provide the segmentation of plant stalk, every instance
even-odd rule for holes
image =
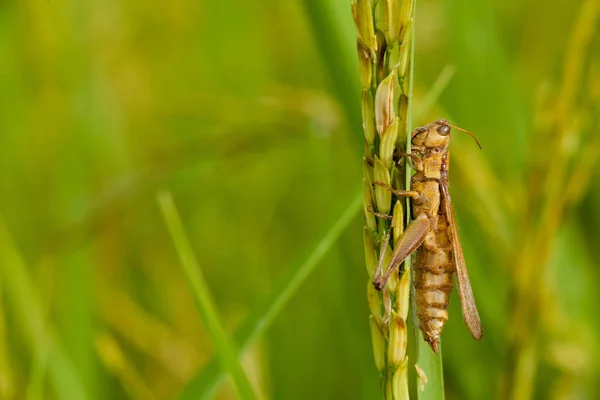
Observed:
[[[357,31],[360,81],[363,89],[361,99],[365,149],[363,161],[363,189],[365,226],[363,231],[366,263],[369,278],[367,293],[370,311],[370,322],[375,363],[381,375],[383,396],[387,400],[403,400],[409,398],[408,381],[408,358],[407,353],[408,335],[407,322],[410,305],[410,261],[406,261],[398,273],[393,274],[381,292],[376,291],[372,283],[378,264],[387,267],[399,238],[410,218],[410,203],[396,197],[386,188],[374,185],[375,181],[383,182],[395,189],[408,190],[411,173],[408,166],[398,167],[399,155],[410,151],[410,115],[412,90],[413,18],[414,0],[379,0],[376,4],[371,0],[353,0],[352,13]]]

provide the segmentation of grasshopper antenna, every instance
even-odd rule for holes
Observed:
[[[448,123],[445,123],[446,125],[450,127],[466,133],[472,137],[480,149],[482,149],[482,147],[480,143],[474,134],[469,131],[466,130],[456,126],[452,125]]]

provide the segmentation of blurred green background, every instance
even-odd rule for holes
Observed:
[[[24,0],[0,4],[0,399],[150,399],[199,398],[206,388],[199,376],[215,354],[156,202],[156,192],[170,190],[225,327],[232,332],[263,312],[320,243],[327,251],[312,273],[298,277],[298,287],[244,356],[244,366],[257,391],[268,399],[379,399],[379,380],[373,361],[369,329],[360,209],[353,200],[360,194],[362,146],[356,44],[348,0],[242,1],[227,2],[178,0],[168,2]],[[455,72],[433,107],[414,121],[418,126],[443,117],[475,133],[483,144],[482,152],[463,134],[453,135],[451,185],[466,258],[486,334],[481,343],[472,340],[460,317],[458,299],[454,293],[443,338],[446,393],[448,399],[599,399],[598,357],[600,334],[597,248],[600,236],[599,124],[600,77],[599,0],[516,1],[418,0],[416,14],[415,105],[416,113],[442,71]],[[324,237],[346,209],[353,216],[338,235]],[[230,384],[225,381],[213,398],[237,398]]]

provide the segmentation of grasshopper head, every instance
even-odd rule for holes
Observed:
[[[450,124],[447,120],[441,119],[424,126],[424,127],[415,129],[412,136],[412,144],[415,146],[429,148],[447,148],[449,144],[451,128],[455,128],[470,135],[476,142],[479,147],[482,148],[476,137],[470,132]]]
[[[451,127],[446,120],[441,119],[441,120],[436,121],[414,131],[412,138],[412,145],[427,148],[447,148],[450,138]]]

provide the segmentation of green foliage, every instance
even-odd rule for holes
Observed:
[[[223,327],[243,356],[243,368],[264,398],[286,399],[326,398],[371,399],[381,391],[372,356],[358,189],[362,174],[361,92],[353,22],[348,0],[221,2],[183,0],[151,4],[136,2],[3,2],[0,15],[1,72],[0,77],[0,214],[5,221],[0,234],[0,398],[113,399],[175,399],[212,365],[218,351],[199,312],[154,198],[161,189],[172,192]],[[482,342],[473,341],[462,321],[457,296],[450,301],[450,320],[444,330],[444,382],[447,399],[526,398],[596,398],[600,336],[598,276],[595,259],[600,224],[598,160],[599,67],[598,0],[549,4],[540,0],[497,2],[422,0],[417,3],[414,98],[415,126],[443,117],[475,133],[484,146],[481,152],[465,134],[453,135],[450,180],[464,251],[485,331]],[[454,68],[454,75],[444,90],[431,90],[445,68]],[[237,398],[232,386],[219,384],[214,399]],[[325,250],[310,257],[325,236]],[[342,213],[352,203],[355,218]],[[415,369],[409,368],[409,382],[416,382]]]

